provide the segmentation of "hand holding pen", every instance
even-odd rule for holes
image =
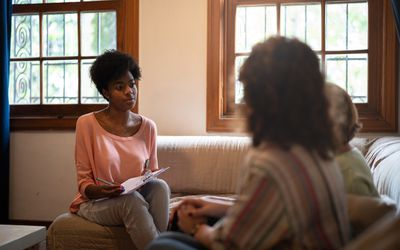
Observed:
[[[107,185],[102,185],[98,186],[99,190],[99,191],[103,197],[114,197],[118,196],[124,191],[124,187],[119,184],[105,180],[101,178],[97,177],[96,180],[105,184]]]

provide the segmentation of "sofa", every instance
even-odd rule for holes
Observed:
[[[163,179],[169,184],[172,193],[171,208],[182,197],[189,195],[205,195],[229,198],[234,195],[240,185],[241,177],[244,171],[244,160],[251,144],[250,138],[235,136],[158,136],[158,158],[160,167],[170,167],[170,169],[158,177]],[[48,229],[47,242],[49,249],[136,249],[122,226],[108,227],[95,224],[70,213],[66,212],[55,219]],[[391,137],[369,138],[359,137],[352,140],[351,144],[359,148],[365,156],[373,174],[374,181],[379,192],[393,200],[400,206],[400,163],[400,137]]]

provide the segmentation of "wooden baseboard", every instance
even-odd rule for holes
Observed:
[[[10,220],[9,219],[8,224],[19,225],[23,225],[40,226],[45,226],[46,228],[47,229],[50,225],[53,222],[51,221],[43,221],[21,220]]]

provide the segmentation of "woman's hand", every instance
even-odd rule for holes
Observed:
[[[120,195],[124,190],[123,186],[119,185],[95,185],[93,184],[88,186],[85,190],[85,192],[86,196],[90,199],[109,198],[115,197]]]
[[[124,187],[120,185],[115,185],[111,186],[107,185],[102,185],[101,188],[101,193],[107,197],[114,197],[118,196],[124,191]]]
[[[223,217],[228,209],[233,203],[229,201],[225,201],[206,198],[185,198],[177,205],[170,210],[169,223],[171,224],[173,221],[175,216],[178,216],[178,222],[180,222],[180,218],[177,211],[183,210],[180,212],[183,213],[182,211],[187,211],[181,216],[189,220],[181,223],[190,223],[189,219],[189,218],[186,218],[186,213],[190,218],[190,219],[199,220],[204,223],[208,217],[220,218]],[[185,224],[181,226],[186,227]],[[193,223],[189,224],[193,226]],[[199,221],[196,222],[199,223]]]
[[[348,211],[350,223],[355,233],[358,234],[362,232],[377,221],[382,218],[387,214],[396,212],[396,206],[394,203],[390,203],[382,199],[365,196],[361,196],[349,194],[347,194]]]
[[[204,198],[187,198],[182,201],[181,204],[179,204],[178,208],[182,206],[189,206],[193,207],[190,210],[190,215],[196,217],[212,217],[219,218],[223,217],[226,213],[228,209],[232,204],[231,202],[210,199]]]
[[[178,225],[181,231],[185,232],[184,233],[192,235],[195,239],[201,243],[209,249],[211,248],[212,240],[212,228],[206,224],[206,217],[196,217],[192,214],[200,210],[190,205],[185,205],[184,203],[179,205],[180,207],[177,213],[179,219],[178,221]],[[189,199],[184,202],[190,203],[194,203],[200,205],[205,205],[201,208],[210,208],[215,206],[220,207],[220,204],[206,201],[202,199],[198,199],[190,200]]]
[[[181,231],[187,234],[189,234],[193,235],[197,229],[198,226],[202,224],[206,223],[206,217],[195,217],[190,214],[196,209],[193,206],[189,205],[183,205],[177,210],[178,222],[178,226]]]

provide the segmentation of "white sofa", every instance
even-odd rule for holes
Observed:
[[[233,195],[237,190],[243,171],[243,163],[251,142],[250,138],[246,137],[218,136],[158,136],[158,155],[160,167],[171,167],[168,171],[161,176],[169,184],[174,197],[173,201],[184,195]],[[47,241],[49,249],[135,249],[123,227],[106,227],[95,224],[69,213],[64,213],[56,218],[49,228]],[[400,206],[400,167],[398,163],[400,159],[400,137],[383,137],[378,139],[356,138],[351,143],[356,146],[365,154],[373,172],[374,180],[380,193],[389,196]]]

